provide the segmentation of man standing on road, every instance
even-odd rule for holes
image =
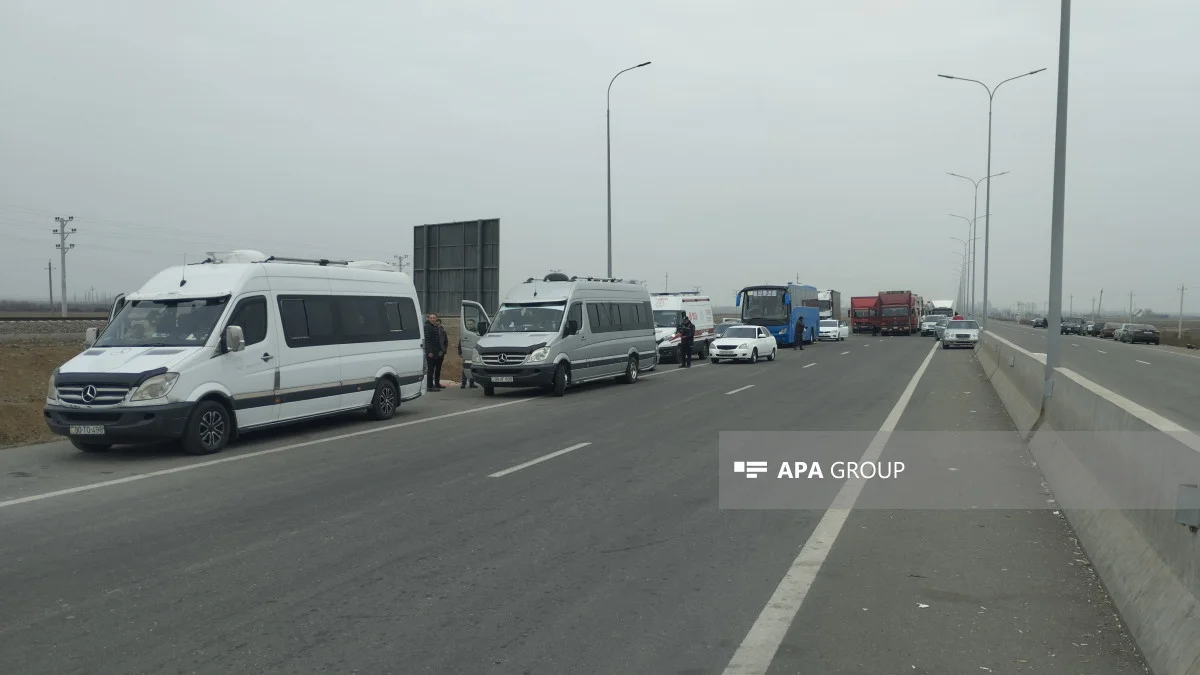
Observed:
[[[681,352],[680,367],[691,367],[692,354],[695,332],[695,326],[685,312],[682,321],[679,327],[679,331],[681,338],[680,346]]]
[[[805,324],[803,316],[798,316],[795,328],[796,337],[793,347],[794,350],[798,349],[803,351],[804,347]]]
[[[448,338],[436,315],[431,313],[427,318],[425,326],[425,336],[427,368],[427,391],[439,391],[443,389],[441,385],[441,367],[445,354],[445,350],[448,343]]]

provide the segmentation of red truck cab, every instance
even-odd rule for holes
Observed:
[[[881,291],[878,297],[880,312],[880,331],[885,334],[897,334],[910,335],[919,331],[919,317],[914,295],[911,291]]]
[[[857,296],[850,298],[849,321],[853,333],[869,333],[875,335],[879,333],[879,296]]]

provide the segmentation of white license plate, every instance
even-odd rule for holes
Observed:
[[[491,378],[492,382],[499,383],[513,383],[513,376],[498,376]]]
[[[86,436],[105,435],[105,427],[100,425],[92,425],[80,426],[74,425],[69,428],[70,435],[75,436]]]

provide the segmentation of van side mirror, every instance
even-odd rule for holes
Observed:
[[[98,336],[98,329],[94,327],[88,327],[85,332],[85,336],[84,340],[85,348],[91,348],[97,340]]]
[[[483,320],[479,320],[477,324],[477,331],[478,335],[482,336],[486,334],[488,330],[489,326],[488,322]]]
[[[227,352],[239,352],[244,350],[245,346],[244,333],[242,327],[234,325],[226,327],[224,335],[224,350]]]
[[[567,336],[574,335],[579,332],[580,328],[578,321],[572,319],[568,321],[568,325],[565,334]]]

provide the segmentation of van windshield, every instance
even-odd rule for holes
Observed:
[[[176,300],[137,300],[126,303],[95,343],[94,347],[167,347],[202,346],[207,342],[228,302],[228,297],[215,298]]]
[[[502,306],[493,323],[489,332],[493,333],[516,332],[557,332],[561,327],[566,305],[564,300],[563,302],[513,305],[507,304]]]
[[[669,328],[678,326],[680,322],[681,311],[676,310],[654,310],[653,313],[655,326],[661,328]]]

